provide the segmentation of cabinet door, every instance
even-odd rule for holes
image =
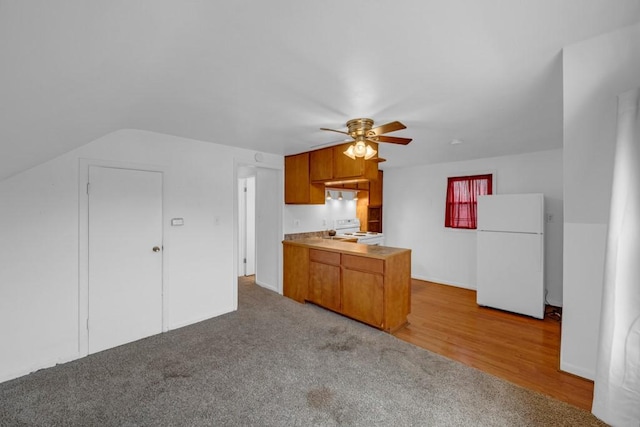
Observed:
[[[311,181],[325,181],[333,179],[333,151],[332,147],[318,150],[310,151],[310,177]]]
[[[309,292],[308,297],[309,301],[313,302],[319,305],[335,311],[340,311],[341,306],[340,283],[340,267],[332,265],[311,261],[309,265]]]
[[[325,204],[324,191],[324,186],[321,184],[312,184],[310,181],[309,169],[310,161],[310,153],[304,153],[285,157],[285,204]]]
[[[352,143],[348,143],[333,147],[333,179],[339,179],[360,177],[364,176],[364,158],[360,158],[352,159],[346,156],[344,153]]]
[[[369,205],[374,206],[382,206],[383,202],[383,171],[377,171],[377,179],[370,181],[369,192]]]
[[[356,209],[357,216],[360,220],[362,229],[366,231],[375,232],[382,232],[382,206],[383,200],[382,196],[383,184],[383,171],[377,171],[377,180],[371,180],[369,183],[369,191],[366,195],[366,198],[361,198],[359,197]]]
[[[302,303],[307,299],[309,272],[309,249],[305,247],[296,246],[284,243],[283,246],[283,295]]]
[[[341,295],[340,288],[341,284],[340,263],[341,257],[340,253],[314,249],[309,249],[309,278],[308,299],[312,302],[335,311],[339,311],[341,306]]]
[[[342,277],[343,281],[342,298],[342,313],[345,315],[379,328],[384,328],[384,310],[383,303],[384,299],[383,284],[383,277],[382,275],[343,268]]]

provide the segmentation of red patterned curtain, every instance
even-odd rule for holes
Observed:
[[[462,177],[452,177],[448,178],[445,219],[445,227],[469,229],[477,229],[477,196],[480,195],[492,194],[492,174],[479,175]]]

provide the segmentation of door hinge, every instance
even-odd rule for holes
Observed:
[[[87,318],[86,321],[86,329],[89,330],[89,318]]]
[[[86,193],[88,196],[90,189],[90,185],[89,181],[86,185]]]
[[[243,263],[247,264],[245,263],[247,263],[247,259],[245,258],[243,259]]]
[[[244,191],[246,194],[247,190],[247,187],[244,187]]]

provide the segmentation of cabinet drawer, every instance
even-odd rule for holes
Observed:
[[[310,249],[309,254],[309,259],[312,261],[328,264],[335,265],[340,265],[340,253],[318,250],[314,249]]]
[[[380,274],[384,274],[384,260],[365,257],[359,256],[348,255],[344,254],[342,261],[342,265],[347,268],[363,271]]]

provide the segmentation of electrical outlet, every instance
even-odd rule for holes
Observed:
[[[552,213],[546,213],[545,215],[545,219],[547,223],[552,223],[554,218]]]
[[[300,221],[299,219],[295,219],[294,222],[294,227],[298,228],[300,225]]]

